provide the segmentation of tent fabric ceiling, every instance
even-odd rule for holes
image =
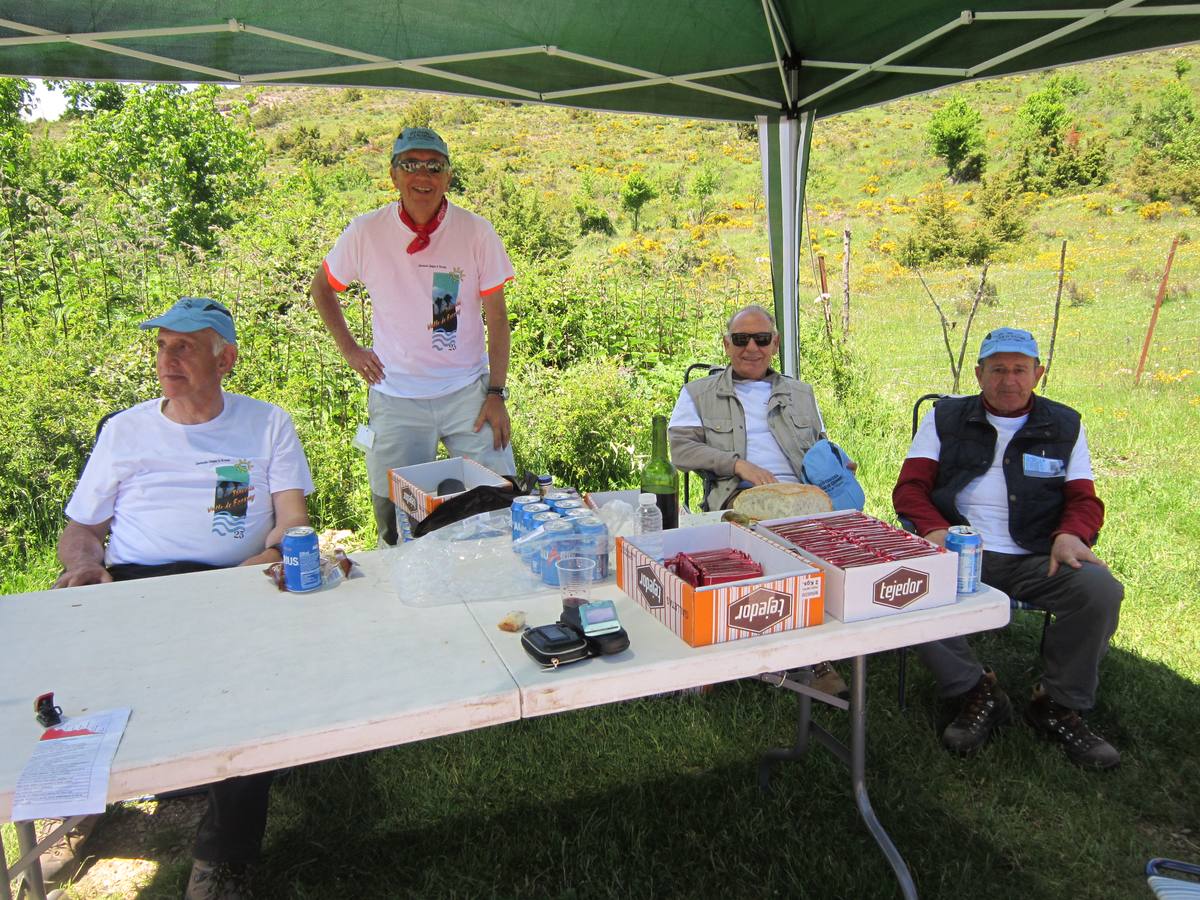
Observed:
[[[1063,0],[983,0],[964,12],[961,2],[849,0],[609,0],[603,3],[563,0],[407,2],[403,0],[203,0],[108,0],[98,3],[47,3],[43,0],[7,0],[0,15],[0,72],[7,75],[111,80],[346,85],[437,91],[617,111],[743,121],[815,108],[822,117],[959,82],[1200,40],[1200,3],[1126,0],[1104,7]]]

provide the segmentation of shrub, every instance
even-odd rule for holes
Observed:
[[[962,98],[956,96],[933,113],[927,131],[927,139],[931,151],[946,162],[948,175],[955,181],[978,180],[986,164],[981,115]]]
[[[587,491],[636,486],[638,473],[649,447],[650,421],[653,414],[667,412],[676,397],[653,391],[612,358],[596,356],[557,372],[533,364],[520,371],[514,381],[513,423],[514,449],[519,469],[554,474],[555,480]]]
[[[578,198],[575,203],[575,211],[579,221],[580,234],[598,233],[608,236],[614,236],[616,232],[608,213],[604,210],[594,201]]]
[[[636,232],[639,226],[640,211],[645,204],[658,196],[658,191],[641,173],[636,171],[629,174],[622,185],[621,194],[622,207],[632,215],[632,230]]]

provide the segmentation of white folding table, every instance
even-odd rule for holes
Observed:
[[[524,609],[531,624],[554,622],[561,608],[557,590],[536,591],[516,601],[480,599],[421,608],[401,604],[389,582],[389,551],[356,554],[365,576],[313,594],[280,594],[258,569],[234,569],[0,598],[0,632],[8,636],[0,685],[0,821],[9,819],[15,781],[41,731],[33,716],[33,698],[51,689],[67,715],[120,706],[133,707],[129,725],[113,765],[108,801],[122,800],[517,720],[744,677],[759,677],[779,685],[777,673],[829,659],[853,659],[852,695],[849,703],[822,695],[792,678],[782,683],[800,696],[796,747],[768,754],[771,759],[792,758],[805,751],[810,735],[833,749],[850,767],[857,808],[895,871],[906,896],[916,896],[909,871],[871,809],[865,786],[865,657],[874,652],[1003,626],[1009,619],[1008,598],[993,589],[946,607],[848,624],[830,620],[819,627],[692,649],[610,583],[595,593],[614,600],[632,645],[623,653],[545,672],[522,651],[518,635],[498,630],[497,623],[514,606]],[[35,892],[41,888],[37,857],[54,836],[34,845],[32,823],[17,823],[22,855],[9,873],[0,854],[0,900],[9,900],[9,878],[29,867]],[[846,749],[809,719],[812,697],[851,711],[851,743]]]

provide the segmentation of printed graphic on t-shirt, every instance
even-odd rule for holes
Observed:
[[[458,314],[461,304],[458,299],[460,283],[463,275],[460,269],[450,272],[437,272],[433,274],[432,321],[429,326],[432,331],[432,348],[438,351],[452,351],[456,349],[458,325]]]
[[[250,483],[249,465],[244,461],[234,465],[219,465],[214,469],[217,478],[213,508],[212,533],[223,536],[232,535],[236,540],[244,537],[247,512],[253,489]]]

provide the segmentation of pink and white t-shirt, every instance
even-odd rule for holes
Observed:
[[[353,280],[363,283],[372,298],[374,349],[385,369],[384,380],[372,388],[393,396],[409,398],[434,398],[450,394],[476,381],[488,369],[481,297],[497,290],[514,277],[513,267],[496,232],[488,221],[449,202],[442,224],[432,233],[429,247],[410,255],[406,250],[416,234],[401,221],[398,201],[353,219],[323,262],[332,288],[343,291]]]

